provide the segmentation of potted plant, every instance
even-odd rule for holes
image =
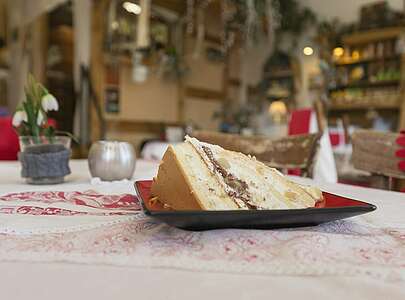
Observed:
[[[14,114],[12,122],[19,136],[20,146],[20,152],[18,156],[22,166],[21,176],[26,178],[27,183],[36,184],[54,184],[63,182],[66,175],[70,174],[69,161],[70,155],[71,135],[67,133],[57,132],[54,127],[49,122],[47,115],[48,111],[57,111],[59,108],[58,101],[42,84],[38,82],[30,74],[25,91],[25,98]]]

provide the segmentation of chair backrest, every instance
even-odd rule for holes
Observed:
[[[354,167],[361,170],[369,172],[373,174],[381,175],[393,178],[405,179],[405,171],[400,170],[401,160],[405,159],[397,157],[397,152],[404,148],[397,144],[400,134],[379,132],[370,130],[358,130],[352,134],[352,138],[353,150],[352,159]]]
[[[302,134],[306,134],[311,132],[311,126],[312,118],[315,118],[316,122],[317,132],[323,133],[327,128],[327,120],[325,112],[325,106],[321,100],[315,100],[312,108],[305,108],[293,110],[290,115],[288,126],[288,135]]]
[[[290,117],[288,127],[288,135],[306,134],[310,133],[310,126],[313,109],[309,108],[303,108],[305,109],[300,109],[292,111]]]
[[[18,152],[20,151],[19,140],[18,136],[15,130],[12,125],[12,116],[0,116],[0,160],[18,160]],[[55,119],[48,118],[48,124],[56,128],[57,128],[57,123]]]
[[[240,152],[254,156],[259,160],[269,166],[283,170],[288,169],[301,169],[304,176],[312,176],[313,164],[318,148],[320,138],[321,134],[313,134],[297,135],[276,139],[272,139],[265,137],[248,137],[235,134],[229,134],[204,131],[195,131],[192,135],[201,141],[219,145],[226,149]]]
[[[17,134],[14,129],[12,125],[12,119],[10,116],[4,117],[0,117],[0,160],[17,160],[17,155],[19,151],[19,140]]]

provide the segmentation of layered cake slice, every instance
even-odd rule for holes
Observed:
[[[269,167],[254,158],[238,152],[225,150],[219,146],[201,142],[194,138],[186,137],[185,142],[168,148],[159,167],[158,175],[154,180],[152,186],[152,196],[162,203],[176,210],[233,210],[242,209],[246,210],[279,209],[290,209],[314,207],[317,202],[322,200],[322,192],[316,188],[302,186],[292,182],[277,170]]]

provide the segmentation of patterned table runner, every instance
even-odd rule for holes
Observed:
[[[77,230],[50,231],[42,234],[20,234],[0,233],[0,261],[64,262],[86,264],[106,264],[130,267],[137,266],[175,268],[196,271],[204,271],[272,275],[301,275],[324,276],[338,275],[371,277],[404,284],[405,280],[405,228],[377,227],[367,223],[367,219],[362,217],[325,224],[320,226],[295,229],[263,230],[217,230],[201,232],[192,232],[180,230],[166,225],[148,217],[142,213],[136,197],[129,195],[103,195],[90,191],[85,192],[34,192],[11,194],[0,197],[0,218],[33,218],[51,220],[77,220],[82,217],[105,220],[94,227]],[[54,208],[64,205],[69,208],[58,210]]]

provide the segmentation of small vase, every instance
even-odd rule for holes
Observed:
[[[22,164],[22,177],[26,178],[26,182],[29,184],[43,185],[48,184],[56,184],[64,182],[64,177],[71,172],[68,165],[70,154],[71,138],[66,136],[56,136],[51,138],[43,136],[19,136],[20,150],[19,159]]]
[[[134,149],[132,145],[126,142],[110,141],[97,141],[91,146],[88,157],[89,169],[92,177],[97,177],[105,181],[111,181],[127,179],[131,179],[135,170],[136,157]]]

